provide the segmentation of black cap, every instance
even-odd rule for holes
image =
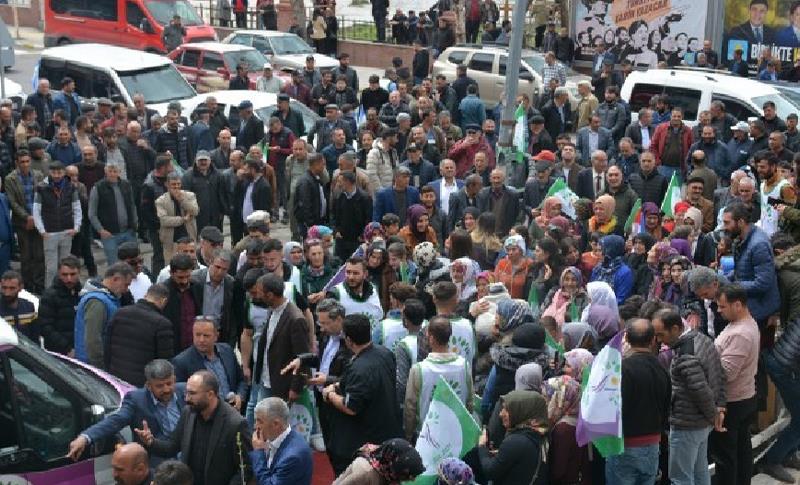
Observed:
[[[481,131],[481,126],[477,124],[467,124],[465,127],[465,131]]]
[[[240,110],[245,109],[249,109],[253,108],[253,103],[249,100],[244,100],[239,103],[238,109]]]
[[[406,151],[419,151],[419,147],[414,143],[412,142],[407,146]]]
[[[201,229],[200,235],[200,239],[208,241],[216,244],[220,244],[224,242],[224,238],[221,232],[217,227],[213,226],[207,226]]]
[[[279,95],[278,93],[277,99],[279,102],[284,101],[290,101],[290,97],[288,94],[284,93],[280,93]]]

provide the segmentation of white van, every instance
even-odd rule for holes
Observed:
[[[667,95],[671,104],[684,109],[684,119],[687,124],[694,125],[698,122],[699,112],[708,110],[712,101],[723,101],[727,112],[740,120],[763,116],[763,103],[770,100],[775,103],[778,116],[784,119],[791,113],[800,113],[800,106],[794,102],[773,85],[712,70],[678,68],[676,69],[652,69],[645,71],[634,71],[627,78],[621,90],[621,97],[629,103],[634,119],[641,108],[648,107],[651,98],[656,95]]]
[[[140,93],[144,95],[147,106],[164,115],[169,102],[194,98],[197,94],[180,73],[169,58],[147,52],[100,44],[76,44],[49,48],[42,51],[41,58],[34,74],[34,87],[39,77],[47,78],[54,89],[59,89],[61,79],[68,76],[75,80],[77,93],[85,100],[90,102],[102,97],[133,106],[133,94]]]

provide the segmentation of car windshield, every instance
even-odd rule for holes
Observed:
[[[287,34],[286,35],[270,37],[270,42],[273,50],[276,55],[281,55],[304,54],[313,53],[313,49],[295,34]]]
[[[131,96],[135,93],[142,93],[146,103],[151,104],[161,103],[194,97],[196,94],[192,88],[181,75],[172,63],[144,70],[116,72],[126,90]]]
[[[301,113],[303,120],[306,132],[309,132],[319,118],[319,115],[311,110],[303,104],[292,99],[290,103],[291,110]],[[255,114],[263,121],[267,121],[272,114],[277,108],[277,105],[269,105],[255,110]]]
[[[18,347],[26,353],[31,355],[53,372],[79,390],[85,395],[98,399],[95,403],[101,405],[107,409],[114,409],[119,406],[120,400],[119,393],[111,384],[80,365],[64,358],[57,357],[47,352],[24,337],[20,337]]]
[[[751,100],[756,106],[761,107],[767,101],[771,101],[775,103],[777,115],[784,120],[790,113],[796,113],[800,107],[800,98],[798,98],[798,93],[793,93],[792,97],[789,97],[786,89],[777,88],[781,94],[777,95],[766,95],[753,97]]]
[[[537,72],[541,75],[543,71],[544,63],[544,58],[537,56],[522,56],[522,60]]]
[[[193,6],[186,0],[147,0],[146,3],[147,8],[155,19],[161,25],[168,25],[175,14],[180,15],[182,25],[187,26],[193,26],[204,25],[204,21],[199,16]]]
[[[244,64],[248,66],[248,72],[253,72],[262,71],[264,64],[268,62],[268,60],[262,53],[257,51],[254,49],[246,49],[244,50],[225,52],[224,55],[226,64],[231,72],[235,70],[237,65]]]
[[[785,98],[799,109],[800,109],[800,90],[796,89],[775,86],[778,90]]]

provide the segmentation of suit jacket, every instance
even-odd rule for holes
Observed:
[[[578,175],[576,196],[593,200],[601,194],[595,194],[594,182],[593,177],[593,172],[591,166],[581,171]],[[608,185],[604,183],[604,187]]]
[[[513,187],[504,186],[501,198],[503,204],[504,204],[502,213],[496,218],[495,231],[499,236],[504,237],[515,224],[520,217],[524,215],[519,193]],[[491,187],[485,187],[480,190],[477,197],[478,209],[482,212],[492,212],[493,199]]]
[[[607,51],[602,54],[594,54],[592,58],[592,75],[598,72],[602,69],[602,65],[607,59],[616,63],[616,58],[614,54],[607,50]],[[603,61],[598,64],[598,58],[603,57]],[[596,67],[599,65],[599,68]]]
[[[252,450],[250,456],[257,485],[310,485],[312,476],[313,463],[311,449],[302,436],[294,430],[290,431],[279,447],[272,458],[271,465],[268,465],[268,455],[271,450]]]
[[[748,20],[732,29],[728,36],[731,39],[739,39],[748,41],[750,45],[757,44],[755,34]],[[773,43],[774,31],[769,27],[763,25],[763,44],[766,45]]]
[[[541,113],[545,120],[545,129],[554,141],[560,134],[572,131],[572,110],[569,100],[563,106],[564,121],[562,121],[558,108],[552,100],[546,103],[543,107]]]
[[[225,370],[230,390],[237,393],[243,400],[247,398],[247,385],[245,381],[241,365],[238,362],[232,347],[225,343],[215,343],[215,352],[219,358]],[[207,369],[204,357],[193,345],[173,358],[172,362],[175,369],[175,374],[177,382],[186,382],[191,375],[198,371]],[[226,396],[220,396],[224,399]]]
[[[466,191],[462,186],[457,192],[450,194],[449,205],[449,210],[446,223],[448,229],[448,233],[452,233],[456,226],[462,219],[466,208],[471,207],[477,207],[477,194],[473,199],[471,204],[466,192]]]
[[[386,187],[377,191],[375,195],[375,199],[373,211],[373,221],[380,222],[383,215],[390,213],[394,213],[398,215],[395,206],[394,195],[393,197],[394,187]],[[414,204],[418,204],[420,200],[417,188],[409,186],[406,190],[406,207],[409,207]]]
[[[631,138],[634,144],[634,149],[641,153],[642,149],[642,136],[641,127],[638,121],[628,124],[628,127],[626,128],[624,136]],[[652,124],[647,127],[651,141],[654,134],[655,129]]]
[[[342,340],[338,349],[331,361],[325,385],[331,384],[337,382],[347,367],[353,355]],[[330,338],[327,334],[322,334],[318,340],[318,349],[317,353],[309,352],[298,356],[304,366],[308,367],[319,368],[324,352]]]
[[[247,121],[242,121],[243,125],[238,132],[234,134],[236,137],[236,147],[246,153],[249,151],[250,146],[257,144],[264,138],[264,123],[254,115]]]
[[[135,428],[142,428],[142,422],[146,420],[151,431],[156,438],[163,439],[169,436],[161,426],[156,414],[156,406],[153,402],[153,396],[147,388],[137,388],[127,393],[124,397],[120,407],[117,411],[107,416],[101,421],[91,426],[83,432],[94,442],[111,437],[126,427]],[[174,392],[177,398],[178,409],[184,409],[185,383],[176,383]],[[139,440],[134,432],[134,439]]]
[[[589,141],[589,134],[590,128],[587,126],[578,130],[576,137],[576,147],[578,151],[579,162],[586,167],[591,159],[591,151]],[[613,157],[615,147],[611,131],[601,126],[598,130],[598,138],[597,149],[604,150],[607,154],[609,159]]]
[[[437,208],[441,210],[442,204],[441,192],[441,188],[442,178],[438,178],[427,184],[433,189],[436,196],[436,202]],[[460,191],[464,186],[464,180],[460,179],[454,179],[456,184],[457,190]]]
[[[244,311],[244,295],[241,291],[237,291],[235,279],[231,275],[227,275],[223,281],[223,301],[221,317],[219,322],[220,328],[219,341],[227,343],[233,347],[238,343],[241,330],[239,323],[245,318]],[[207,267],[193,271],[192,276],[192,280],[197,284],[192,287],[193,293],[199,309],[203,307],[204,295],[203,289],[207,279],[208,271]]]
[[[565,177],[563,173],[563,163],[561,162],[555,164],[551,173],[551,177],[564,179],[568,186],[573,192],[577,193],[578,182],[578,178],[579,174],[583,168],[576,161],[573,165],[572,169],[569,172],[568,177]]]
[[[300,392],[304,386],[304,381],[301,375],[281,375],[280,371],[296,357],[301,354],[309,352],[310,348],[308,324],[303,314],[294,303],[288,302],[276,325],[268,349],[266,343],[266,332],[262,334],[254,353],[255,363],[253,381],[260,384],[265,354],[267,360],[270,376],[270,387],[273,395],[288,400],[289,390]]]
[[[251,434],[245,418],[220,398],[217,409],[212,418],[212,427],[209,440],[206,446],[207,450],[204,470],[191,470],[195,476],[203,473],[206,484],[220,484],[239,485],[253,477],[249,454],[252,450]],[[198,415],[187,406],[183,410],[179,422],[171,436],[165,439],[156,439],[150,447],[152,453],[159,456],[174,456],[180,451],[181,461],[188,465],[191,458],[192,437]],[[240,454],[244,457],[244,477],[242,477],[239,458]]]

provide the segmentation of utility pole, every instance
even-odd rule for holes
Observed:
[[[512,29],[510,41],[506,73],[506,83],[504,105],[498,142],[499,151],[498,164],[504,165],[515,157],[515,148],[513,144],[513,138],[516,121],[514,118],[518,88],[522,46],[525,33],[524,29],[527,0],[516,0],[514,5],[512,21]]]

